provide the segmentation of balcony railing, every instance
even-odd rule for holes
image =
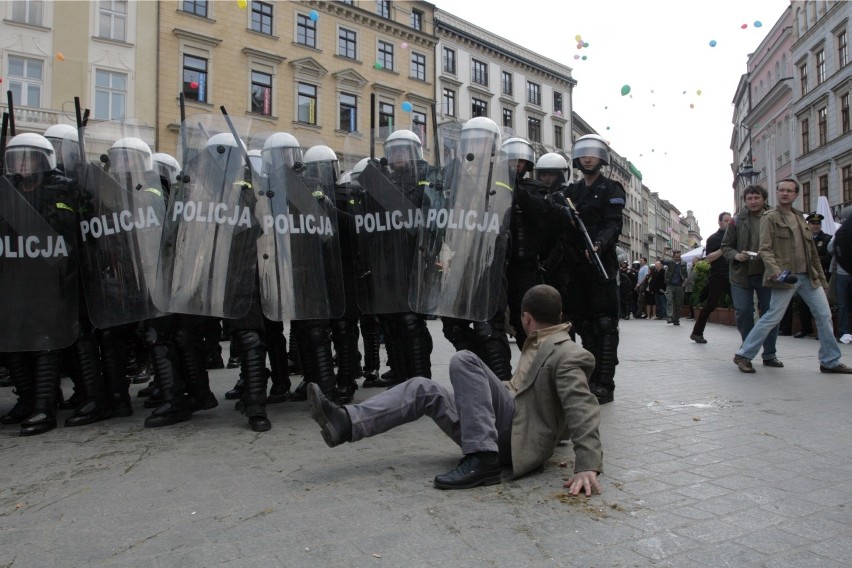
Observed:
[[[14,120],[17,133],[28,131],[41,133],[49,127],[60,122],[59,117],[61,111],[40,108],[24,107],[14,105]],[[4,113],[8,112],[8,104],[0,104],[0,112]]]

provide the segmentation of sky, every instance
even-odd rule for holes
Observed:
[[[642,172],[644,184],[677,207],[683,216],[689,210],[694,211],[704,240],[718,229],[718,213],[734,208],[731,139],[734,95],[741,76],[747,71],[747,56],[755,51],[788,6],[790,0],[741,0],[735,3],[686,0],[528,0],[521,2],[494,0],[434,1],[437,7],[519,45],[572,68],[572,77],[578,82],[573,91],[573,110],[610,142],[613,150],[633,163]],[[578,50],[577,35],[584,45]],[[630,93],[621,95],[627,85]]]

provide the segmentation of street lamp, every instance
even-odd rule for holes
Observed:
[[[748,165],[743,166],[737,174],[737,178],[743,179],[746,185],[750,185],[757,179],[762,175],[760,170],[755,171],[751,164],[746,164]]]

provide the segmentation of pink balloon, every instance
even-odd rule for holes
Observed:
[[[741,25],[741,29],[747,29],[748,26],[749,25],[744,23],[744,24]]]

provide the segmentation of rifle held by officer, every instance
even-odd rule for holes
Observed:
[[[560,191],[554,194],[554,201],[561,206],[581,234],[590,259],[604,279],[608,279],[608,275],[605,268],[585,226],[571,200],[563,195]]]

